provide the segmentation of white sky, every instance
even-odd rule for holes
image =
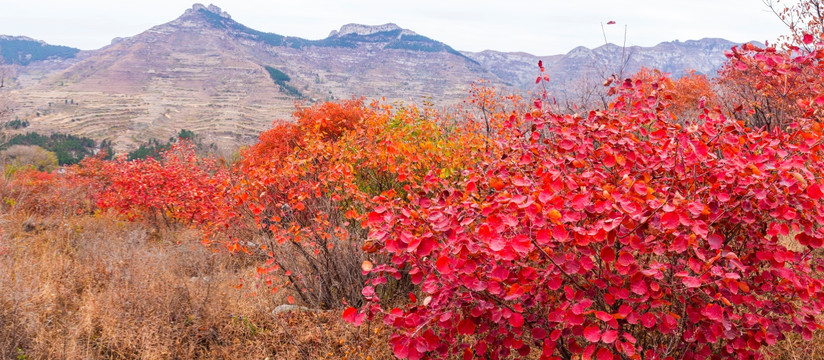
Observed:
[[[651,46],[664,41],[718,37],[738,42],[753,41],[772,41],[787,30],[760,0],[548,0],[538,1],[516,0],[414,0],[410,1],[374,0],[343,1],[337,0],[212,0],[235,20],[256,30],[312,39],[325,38],[330,31],[348,23],[376,25],[390,22],[445,43],[459,50],[477,51],[488,49],[503,51],[524,51],[537,55],[548,55],[564,53],[579,45],[597,47],[605,43],[600,24],[612,20],[618,24],[606,26],[606,35],[609,42],[620,44],[627,25],[627,45]],[[0,34],[29,36],[53,44],[77,47],[85,50],[99,48],[109,44],[112,38],[133,36],[153,26],[173,20],[193,4],[194,0],[0,0]]]

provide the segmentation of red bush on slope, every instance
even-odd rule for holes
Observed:
[[[511,119],[509,136],[499,140],[506,154],[466,171],[458,184],[431,176],[412,189],[408,205],[392,199],[376,198],[381,204],[369,216],[372,237],[392,260],[371,270],[377,277],[362,291],[372,302],[365,314],[379,313],[400,331],[393,339],[395,354],[401,358],[440,358],[457,354],[467,358],[500,358],[540,351],[542,359],[598,358],[664,359],[759,358],[759,348],[782,339],[788,331],[808,337],[821,326],[823,262],[810,254],[824,242],[824,204],[822,200],[822,129],[816,92],[797,104],[802,115],[768,131],[752,128],[717,111],[704,110],[698,119],[675,122],[667,109],[671,91],[665,78],[646,82],[628,80],[611,90],[616,96],[606,110],[589,112],[583,116],[557,115],[543,109],[539,100],[531,115]],[[403,308],[383,309],[375,292],[387,278],[408,274],[423,293]],[[820,52],[780,63],[818,67]],[[792,252],[778,242],[780,237],[792,236],[805,250]],[[770,57],[753,56],[761,68],[776,68]],[[350,308],[344,315],[357,324],[364,317]],[[781,77],[781,70],[763,75]]]

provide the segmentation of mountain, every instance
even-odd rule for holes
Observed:
[[[706,38],[699,40],[664,42],[652,47],[631,46],[626,48],[612,44],[606,44],[593,49],[578,47],[563,55],[537,56],[525,53],[507,53],[488,50],[476,53],[464,52],[465,55],[475,60],[501,79],[508,83],[518,87],[528,87],[536,79],[537,61],[542,60],[553,86],[562,87],[588,77],[597,77],[600,84],[608,75],[621,73],[625,76],[637,72],[641,67],[654,68],[670,73],[674,77],[680,77],[688,70],[694,70],[698,73],[713,75],[727,59],[722,53],[738,43],[720,39]]]
[[[64,46],[50,45],[42,41],[35,40],[24,36],[10,36],[0,35],[0,63],[27,65],[32,62],[38,61],[60,59],[66,59],[75,57],[80,50],[78,49]]]
[[[32,55],[28,63],[16,62],[12,96],[17,105],[14,116],[31,124],[27,131],[68,133],[113,141],[117,151],[131,150],[151,138],[167,139],[183,128],[204,135],[204,140],[229,148],[250,142],[275,119],[288,119],[296,102],[309,102],[362,96],[417,104],[426,99],[441,107],[464,100],[471,82],[484,78],[493,85],[528,91],[533,88],[539,59],[543,60],[554,86],[560,87],[590,78],[602,81],[603,77],[621,68],[622,57],[626,74],[642,65],[659,68],[677,75],[686,68],[694,68],[701,72],[713,73],[724,60],[723,51],[735,44],[719,39],[664,43],[649,48],[637,47],[623,48],[608,44],[595,49],[577,48],[564,55],[538,56],[524,53],[480,52],[460,52],[443,43],[392,24],[376,25],[347,24],[318,41],[258,31],[244,26],[218,7],[196,4],[177,18],[132,37],[114,39],[110,45],[97,50],[73,52],[74,58],[59,58],[60,51],[45,57]]]
[[[175,20],[152,28],[133,37],[114,40],[111,45],[84,55],[82,59],[64,68],[38,77],[21,68],[20,84],[14,95],[18,106],[15,116],[30,121],[30,131],[58,131],[113,141],[120,152],[131,149],[151,138],[166,139],[184,128],[206,135],[206,141],[229,147],[250,142],[275,119],[289,117],[296,101],[326,100],[364,95],[368,98],[384,97],[390,101],[420,102],[422,97],[430,96],[442,104],[459,101],[465,96],[467,85],[481,77],[494,77],[473,60],[442,43],[391,24],[376,26],[346,25],[323,40],[310,40],[257,31],[234,21],[231,16],[217,7],[196,4]]]

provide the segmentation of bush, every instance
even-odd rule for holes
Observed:
[[[665,78],[632,81],[628,79],[609,90],[614,97],[608,108],[579,115],[555,115],[542,106],[548,98],[538,99],[530,113],[511,117],[499,133],[500,155],[466,170],[458,182],[433,176],[411,186],[408,201],[378,197],[369,218],[370,239],[390,261],[372,268],[374,277],[362,293],[372,302],[359,313],[352,307],[344,313],[355,324],[377,314],[400,331],[392,339],[395,355],[401,358],[505,358],[532,355],[543,359],[612,358],[676,359],[759,358],[761,347],[772,345],[794,331],[809,340],[821,326],[824,264],[818,251],[824,241],[822,127],[819,118],[788,120],[787,130],[759,131],[727,117],[719,110],[702,109],[697,120],[676,119],[668,111],[672,82]],[[402,308],[386,308],[378,294],[386,280],[408,276],[420,291]],[[824,102],[806,105],[817,115]],[[794,242],[798,251],[787,249],[786,242]]]
[[[92,194],[101,208],[114,210],[130,220],[143,219],[148,220],[156,227],[163,225],[167,226],[177,223],[208,228],[223,219],[231,216],[232,202],[226,197],[225,190],[230,180],[230,174],[218,164],[214,158],[198,158],[195,153],[195,147],[190,141],[179,141],[163,152],[158,160],[151,157],[138,160],[127,160],[123,157],[113,161],[104,161],[97,158],[88,159],[72,170],[74,174],[95,184],[95,190]]]
[[[237,168],[240,181],[233,191],[244,207],[243,212],[260,230],[252,241],[256,245],[254,251],[267,257],[267,265],[261,267],[261,276],[269,279],[273,287],[290,289],[301,302],[320,308],[338,308],[345,304],[358,305],[364,303],[361,288],[366,279],[360,267],[370,256],[361,250],[372,246],[365,242],[366,233],[361,223],[374,206],[370,199],[374,196],[403,197],[409,184],[420,182],[431,168],[442,169],[444,178],[452,176],[469,163],[477,160],[473,156],[484,143],[479,133],[445,125],[432,111],[377,105],[367,106],[357,99],[336,103],[326,103],[299,109],[295,114],[295,123],[281,123],[261,134],[259,142],[244,152]],[[406,282],[393,283],[391,289],[385,287],[387,299],[405,295]]]
[[[20,169],[31,168],[41,171],[50,172],[57,168],[58,164],[57,156],[52,152],[47,151],[39,146],[13,145],[6,150],[0,153],[0,158],[5,166],[5,175],[9,176]]]

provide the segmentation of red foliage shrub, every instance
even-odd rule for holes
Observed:
[[[742,119],[747,120],[749,126],[763,127],[768,131],[775,127],[786,128],[794,121],[804,118],[819,118],[821,114],[821,106],[824,102],[824,82],[821,77],[824,73],[824,51],[818,49],[798,56],[796,47],[785,50],[779,50],[773,47],[761,48],[745,43],[741,48],[735,47],[726,54],[730,59],[720,71],[716,81],[721,86],[720,95],[726,102],[729,109]]]
[[[350,321],[358,323],[367,315],[379,314],[399,331],[391,341],[399,358],[509,358],[539,352],[542,359],[652,359],[759,358],[759,347],[773,344],[792,331],[809,338],[821,325],[824,263],[811,253],[824,244],[824,227],[822,126],[818,119],[788,122],[786,127],[764,132],[705,107],[697,119],[673,121],[667,99],[673,98],[668,78],[644,81],[627,80],[610,91],[616,96],[607,109],[578,116],[552,114],[537,100],[531,115],[511,117],[499,142],[504,154],[464,171],[461,182],[430,176],[410,187],[408,200],[376,197],[377,205],[368,217],[371,240],[381,244],[381,252],[392,259],[370,270],[375,276],[362,293],[373,302],[358,314],[352,308],[345,313]],[[376,292],[387,279],[408,276],[422,291],[401,308],[383,308]],[[805,250],[792,252],[779,243],[779,238],[792,236]],[[810,102],[814,115],[821,104]],[[770,67],[770,59],[760,59],[762,66]],[[809,115],[803,103],[798,110]]]
[[[30,214],[45,215],[70,215],[90,211],[95,207],[88,197],[91,185],[86,179],[68,174],[64,174],[45,172],[32,169],[25,169],[17,172],[8,179],[0,179],[0,208],[6,208],[16,211],[22,211]]]
[[[175,222],[200,226],[210,230],[233,216],[233,203],[226,193],[229,187],[230,175],[229,171],[220,166],[215,159],[197,157],[192,144],[186,141],[182,141],[173,145],[171,149],[163,153],[160,161],[153,158],[129,161],[122,157],[114,161],[105,161],[95,158],[85,160],[75,171],[77,175],[96,181],[95,196],[98,206],[104,209],[113,209],[129,219],[151,219],[158,225],[158,221]]]

